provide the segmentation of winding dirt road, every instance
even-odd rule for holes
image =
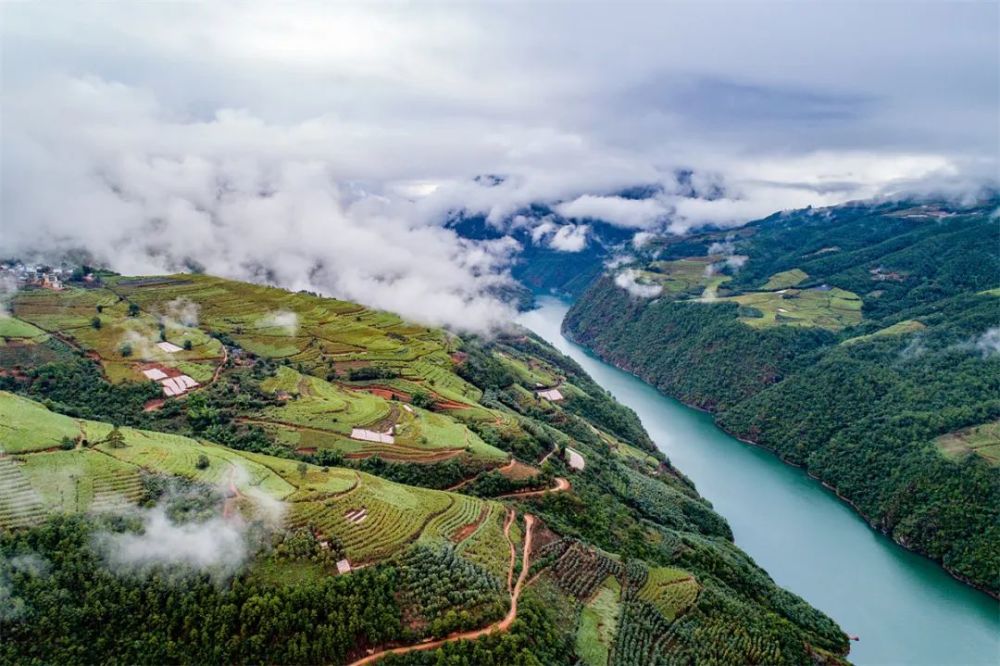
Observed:
[[[379,651],[353,662],[348,666],[361,666],[372,663],[390,654],[403,654],[414,651],[433,650],[447,643],[464,640],[474,640],[490,634],[507,631],[517,617],[518,600],[522,591],[527,573],[530,567],[530,556],[535,518],[531,514],[525,514],[526,528],[522,559],[522,567],[517,581],[511,593],[511,606],[506,616],[501,620],[482,629],[452,634],[442,639],[418,644]],[[516,562],[516,553],[513,543],[509,537],[509,530],[513,520],[513,512],[510,512],[505,527],[505,532],[511,551],[511,561],[508,574],[508,581],[512,580],[513,572]]]
[[[497,499],[516,499],[528,497],[535,497],[552,493],[565,492],[571,489],[571,485],[569,481],[562,477],[556,477],[554,487],[539,490],[518,492],[501,495],[497,496]]]

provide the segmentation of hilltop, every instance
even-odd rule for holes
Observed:
[[[1000,502],[995,425],[1000,415],[1000,355],[997,347],[1000,275],[995,201],[965,207],[941,202],[859,203],[777,214],[732,231],[655,239],[643,259],[596,280],[568,314],[564,331],[608,360],[631,371],[669,395],[715,413],[719,424],[735,435],[774,450],[787,462],[802,466],[855,506],[873,525],[903,545],[934,558],[955,575],[995,595],[1000,564]]]
[[[201,275],[131,277],[95,272],[91,280],[19,290],[0,326],[0,476],[0,575],[16,611],[0,617],[3,659],[337,663],[366,659],[422,664],[444,654],[481,663],[666,663],[709,660],[731,663],[839,663],[848,640],[832,620],[780,587],[733,544],[728,525],[653,445],[634,413],[617,403],[573,362],[523,329],[485,340],[415,325],[353,303]],[[37,635],[59,626],[60,641],[36,641]]]

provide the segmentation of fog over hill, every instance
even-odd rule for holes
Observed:
[[[512,310],[494,295],[511,280],[509,269],[520,251],[535,246],[553,252],[585,252],[599,224],[614,237],[740,223],[780,210],[929,188],[962,195],[994,177],[998,166],[996,4],[846,5],[842,3],[699,5],[587,7],[299,6],[294,14],[264,3],[236,6],[87,6],[53,3],[3,5],[2,237],[5,253],[86,251],[96,260],[129,274],[191,268],[351,298],[425,322],[481,331],[509,318]],[[464,239],[447,224],[478,217],[497,232]]]

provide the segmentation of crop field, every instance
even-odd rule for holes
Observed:
[[[203,378],[209,377],[222,353],[221,344],[196,327],[184,325],[171,317],[167,306],[151,311],[144,311],[129,317],[129,304],[112,291],[102,288],[71,288],[63,291],[27,290],[18,293],[13,303],[14,310],[20,318],[47,332],[56,333],[73,345],[97,354],[108,378],[112,381],[145,381],[135,365],[143,361],[154,361],[174,368],[180,363],[187,363],[192,371]],[[161,324],[162,339],[181,348],[175,353],[169,353],[156,346],[161,340]],[[189,366],[198,361],[214,361],[200,364],[205,369]],[[191,350],[184,348],[189,342]]]
[[[21,470],[21,465],[13,458],[9,456],[0,456],[0,529],[7,529],[32,526],[45,516],[46,509],[39,496]]]
[[[526,361],[509,353],[501,352],[495,352],[495,357],[514,374],[523,385],[533,388],[537,386],[554,386],[562,381],[562,377],[545,364],[532,360]]]
[[[7,392],[0,391],[0,451],[9,454],[43,450],[59,447],[64,438],[77,439],[82,433],[82,427],[79,421],[50,411],[38,403]]]
[[[576,636],[576,651],[582,662],[590,666],[606,666],[613,646],[621,613],[621,586],[613,576],[609,576],[601,585],[592,600],[583,607]]]
[[[616,575],[621,576],[625,572],[622,563],[599,550],[576,543],[570,547],[548,572],[549,576],[566,592],[581,600],[589,600],[608,576]]]
[[[505,453],[487,444],[466,426],[447,416],[386,399],[363,390],[349,389],[312,376],[303,375],[288,367],[281,367],[275,376],[267,379],[262,385],[265,391],[283,392],[291,398],[284,405],[267,408],[251,420],[273,433],[283,443],[297,449],[316,448],[331,448],[352,456],[380,455],[388,459],[418,462],[439,459],[443,452],[464,453],[468,448],[468,454],[476,458],[499,461],[507,458]],[[352,429],[360,428],[383,432],[394,427],[394,443],[388,444],[350,439]]]
[[[951,459],[959,460],[971,454],[978,455],[991,465],[996,466],[1000,465],[1000,421],[996,421],[984,424],[945,435],[936,439],[935,442],[942,454]]]
[[[489,516],[494,503],[488,503],[473,497],[459,494],[451,494],[453,501],[447,510],[431,519],[426,526],[420,537],[420,541],[460,543],[470,536],[481,523]]]
[[[783,325],[824,328],[830,330],[838,330],[861,322],[862,299],[852,292],[835,288],[827,290],[811,289],[802,290],[788,289],[773,291],[751,292],[735,296],[725,297],[718,300],[735,302],[742,306],[740,320],[750,326],[760,328]]]
[[[710,266],[714,263],[715,257],[694,257],[670,261],[655,261],[648,265],[646,269],[639,272],[640,281],[649,284],[661,285],[666,293],[677,294],[701,292],[712,284],[716,286],[729,279],[725,275],[711,275]]]
[[[790,270],[777,273],[771,276],[761,289],[764,290],[778,290],[793,287],[799,284],[808,278],[808,274],[800,269],[796,268]]]
[[[915,320],[904,320],[870,334],[859,336],[845,340],[840,344],[847,345],[851,345],[881,337],[900,336],[918,332],[926,328],[924,324]]]
[[[12,316],[6,316],[0,315],[0,345],[9,340],[17,340],[18,342],[31,343],[41,342],[48,337],[45,331],[27,322]]]
[[[105,508],[136,501],[141,493],[141,486],[138,468],[90,449],[78,449],[25,456],[21,469],[30,484],[50,512],[78,513],[97,508]]]
[[[309,525],[325,536],[340,538],[348,558],[353,563],[374,561],[390,556],[418,538],[433,518],[448,511],[454,502],[454,497],[448,493],[404,486],[366,474],[360,474],[360,482],[357,487],[344,493],[323,499],[294,502],[291,517],[292,525]],[[350,520],[347,515],[362,510],[366,513],[364,520]]]
[[[478,564],[495,575],[505,578],[509,565],[509,547],[503,532],[506,511],[502,504],[490,502],[488,515],[484,518],[474,532],[458,546],[457,552],[465,558]]]
[[[700,587],[692,574],[684,570],[664,567],[658,567],[650,570],[645,583],[638,593],[639,598],[655,606],[668,621],[672,621],[695,603]]]

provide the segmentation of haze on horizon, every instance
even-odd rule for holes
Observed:
[[[452,214],[483,214],[495,225],[534,224],[536,241],[559,251],[579,251],[587,242],[587,221],[596,218],[642,233],[741,223],[780,210],[911,191],[966,196],[996,182],[1000,153],[1000,5],[994,2],[849,3],[839,2],[748,2],[621,5],[255,4],[250,5],[9,3],[2,6],[2,254],[82,250],[119,271],[137,273],[203,268],[211,273],[319,291],[395,311],[421,322],[482,330],[509,319],[512,311],[495,297],[519,248],[513,239],[473,243],[442,227]],[[562,216],[557,222],[515,216],[534,201],[552,205]],[[658,194],[641,202],[614,196],[633,185],[655,185]],[[695,190],[723,195],[691,197],[677,170],[692,170]]]

